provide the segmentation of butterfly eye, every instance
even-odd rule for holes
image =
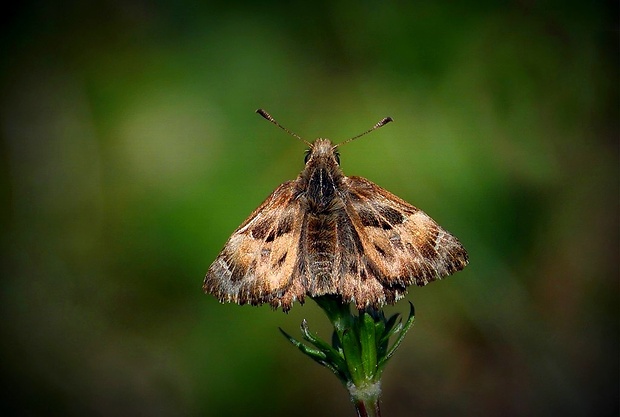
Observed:
[[[338,165],[340,165],[340,156],[338,152],[336,152],[335,151],[334,156]]]
[[[310,150],[306,150],[304,159],[304,163],[306,164],[310,158]]]

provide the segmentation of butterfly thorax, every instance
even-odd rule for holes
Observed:
[[[306,166],[299,176],[297,182],[300,197],[305,198],[310,212],[317,214],[325,214],[342,208],[344,203],[338,192],[341,186],[344,175],[341,170],[339,164],[338,155],[335,147],[330,140],[319,138],[312,145],[306,158]]]

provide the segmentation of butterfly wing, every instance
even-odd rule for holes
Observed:
[[[295,299],[303,299],[305,292],[293,279],[293,273],[298,255],[300,234],[303,217],[302,207],[296,197],[294,181],[289,181],[278,187],[232,234],[222,250],[207,272],[203,285],[203,290],[215,296],[222,302],[235,302],[239,304],[249,303],[253,305],[269,303],[276,307],[281,305],[287,311]]]
[[[345,210],[363,248],[357,252],[365,254],[366,262],[359,262],[360,265],[365,265],[363,271],[373,276],[383,287],[386,292],[387,302],[392,302],[389,297],[402,295],[406,286],[414,283],[421,286],[451,274],[464,268],[469,263],[466,251],[457,239],[441,227],[430,217],[420,210],[386,190],[361,177],[346,177],[344,180],[346,189]]]

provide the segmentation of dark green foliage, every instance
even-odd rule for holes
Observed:
[[[383,310],[373,310],[359,311],[357,315],[351,313],[349,304],[341,304],[337,297],[323,296],[314,299],[325,312],[334,326],[331,345],[310,332],[306,320],[302,321],[301,328],[303,339],[310,343],[313,347],[303,344],[281,329],[280,330],[287,339],[305,354],[315,361],[331,370],[347,388],[351,384],[358,387],[379,381],[387,362],[392,356],[413,324],[414,320],[414,306],[410,303],[409,317],[403,325],[399,312],[386,319]],[[395,341],[390,347],[389,342],[392,336],[397,336]]]

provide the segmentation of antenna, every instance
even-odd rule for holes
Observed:
[[[262,109],[257,109],[256,112],[257,113],[267,120],[286,132],[290,135],[298,139],[303,142],[311,148],[312,148],[312,144],[302,138],[298,135],[279,124],[269,113]]]
[[[337,147],[352,141],[361,137],[387,124],[393,121],[394,120],[390,117],[385,117],[368,130],[362,133],[336,145],[333,147]]]

